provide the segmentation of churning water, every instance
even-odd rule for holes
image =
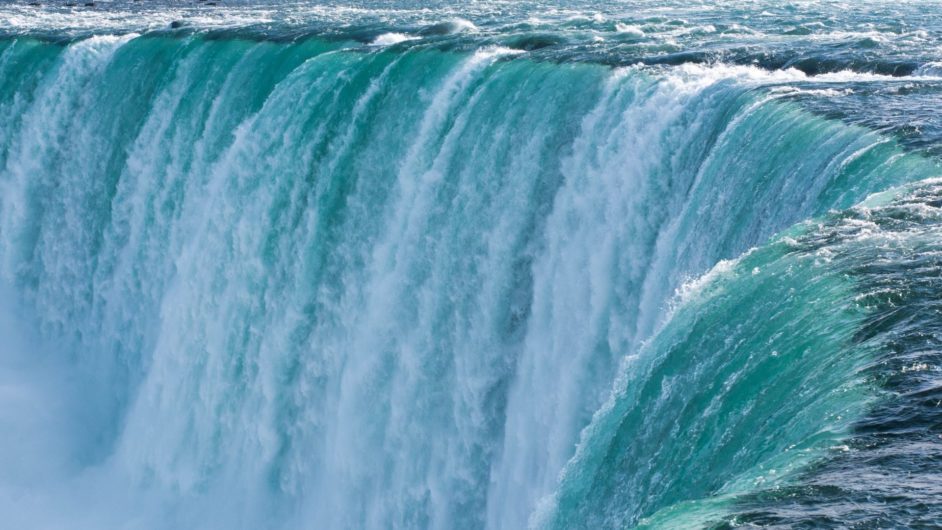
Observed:
[[[100,2],[95,7],[0,5],[0,513],[7,528],[210,528],[441,529],[918,526],[942,519],[942,183],[938,155],[942,146],[942,8],[929,2],[817,2],[612,2],[609,6],[491,1],[469,3],[246,4]]]

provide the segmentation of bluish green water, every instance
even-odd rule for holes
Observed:
[[[940,249],[939,118],[942,28],[937,7],[926,3],[660,4],[637,2],[606,5],[485,2],[459,5],[262,3],[226,5],[100,2],[94,7],[64,5],[0,5],[0,428],[0,509],[15,528],[541,528],[920,527],[940,520]]]

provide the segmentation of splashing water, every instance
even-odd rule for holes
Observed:
[[[774,23],[715,14],[674,21],[682,6],[627,14],[579,6],[539,14],[532,3],[500,15],[490,7],[436,9],[260,5],[221,9],[153,6],[142,14],[117,4],[92,9],[0,7],[0,124],[0,427],[15,435],[0,443],[0,507],[19,528],[554,528],[693,527],[801,520],[813,525],[848,520],[919,524],[940,513],[914,487],[937,451],[932,410],[919,408],[936,393],[938,182],[932,117],[911,135],[892,110],[904,100],[915,110],[940,93],[929,69],[887,72],[868,46],[810,63],[756,63],[751,52],[678,57],[718,49],[727,39],[757,39],[776,57],[786,36],[770,37]],[[769,11],[776,24],[794,18],[787,49],[820,54],[831,46],[808,15]],[[875,495],[908,500],[867,504],[856,468],[891,477]],[[911,450],[905,464],[872,464],[867,451],[895,452]],[[915,51],[903,28],[876,42]],[[855,29],[848,14],[826,36]],[[900,505],[900,514],[886,518],[886,503]],[[893,424],[918,414],[909,429]],[[848,512],[823,509],[845,501]]]

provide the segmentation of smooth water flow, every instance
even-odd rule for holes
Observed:
[[[622,528],[640,525],[669,528],[777,521],[783,490],[807,503],[787,513],[819,522],[815,470],[871,445],[853,446],[871,416],[892,402],[884,362],[912,352],[894,346],[915,329],[936,341],[937,316],[886,320],[932,299],[931,271],[938,271],[938,167],[930,126],[918,134],[873,124],[883,107],[826,102],[886,90],[925,92],[939,81],[926,71],[890,75],[841,67],[828,74],[731,61],[607,63],[578,50],[595,23],[623,39],[646,39],[671,17],[629,25],[610,14],[587,13],[585,26],[514,26],[513,13],[496,28],[479,5],[475,21],[451,18],[423,26],[407,8],[378,22],[332,7],[297,6],[315,30],[259,26],[275,7],[183,12],[158,7],[150,14],[103,7],[100,18],[54,6],[31,19],[18,6],[0,10],[12,28],[0,44],[0,314],[0,430],[13,435],[0,443],[0,511],[18,528]],[[192,16],[179,32],[151,27],[158,17]],[[336,35],[318,29],[345,15],[353,21]],[[900,262],[892,281],[878,270]],[[904,268],[902,255],[923,264]]]

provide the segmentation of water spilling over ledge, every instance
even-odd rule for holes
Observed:
[[[922,66],[889,72],[868,67],[897,60],[868,45],[832,53],[831,40],[801,48],[797,40],[822,33],[815,19],[832,19],[828,35],[873,23],[870,10],[813,14],[768,8],[773,22],[752,23],[758,11],[680,20],[681,7],[629,15],[577,6],[536,17],[534,6],[435,9],[317,6],[253,5],[229,8],[153,6],[141,15],[118,3],[79,13],[60,5],[0,7],[7,25],[0,46],[0,428],[17,436],[0,446],[0,511],[18,528],[524,528],[695,527],[744,524],[923,524],[940,513],[917,493],[939,455],[934,409],[938,366],[938,180],[936,118],[922,111],[936,102],[940,80]],[[874,28],[926,66],[932,54],[909,40],[934,38],[933,29]],[[881,475],[880,503],[867,504],[855,469]],[[796,50],[820,60],[815,71],[780,58]],[[716,50],[749,34],[749,55]],[[796,19],[781,41],[768,35],[789,17]],[[914,9],[898,7],[916,25]]]

